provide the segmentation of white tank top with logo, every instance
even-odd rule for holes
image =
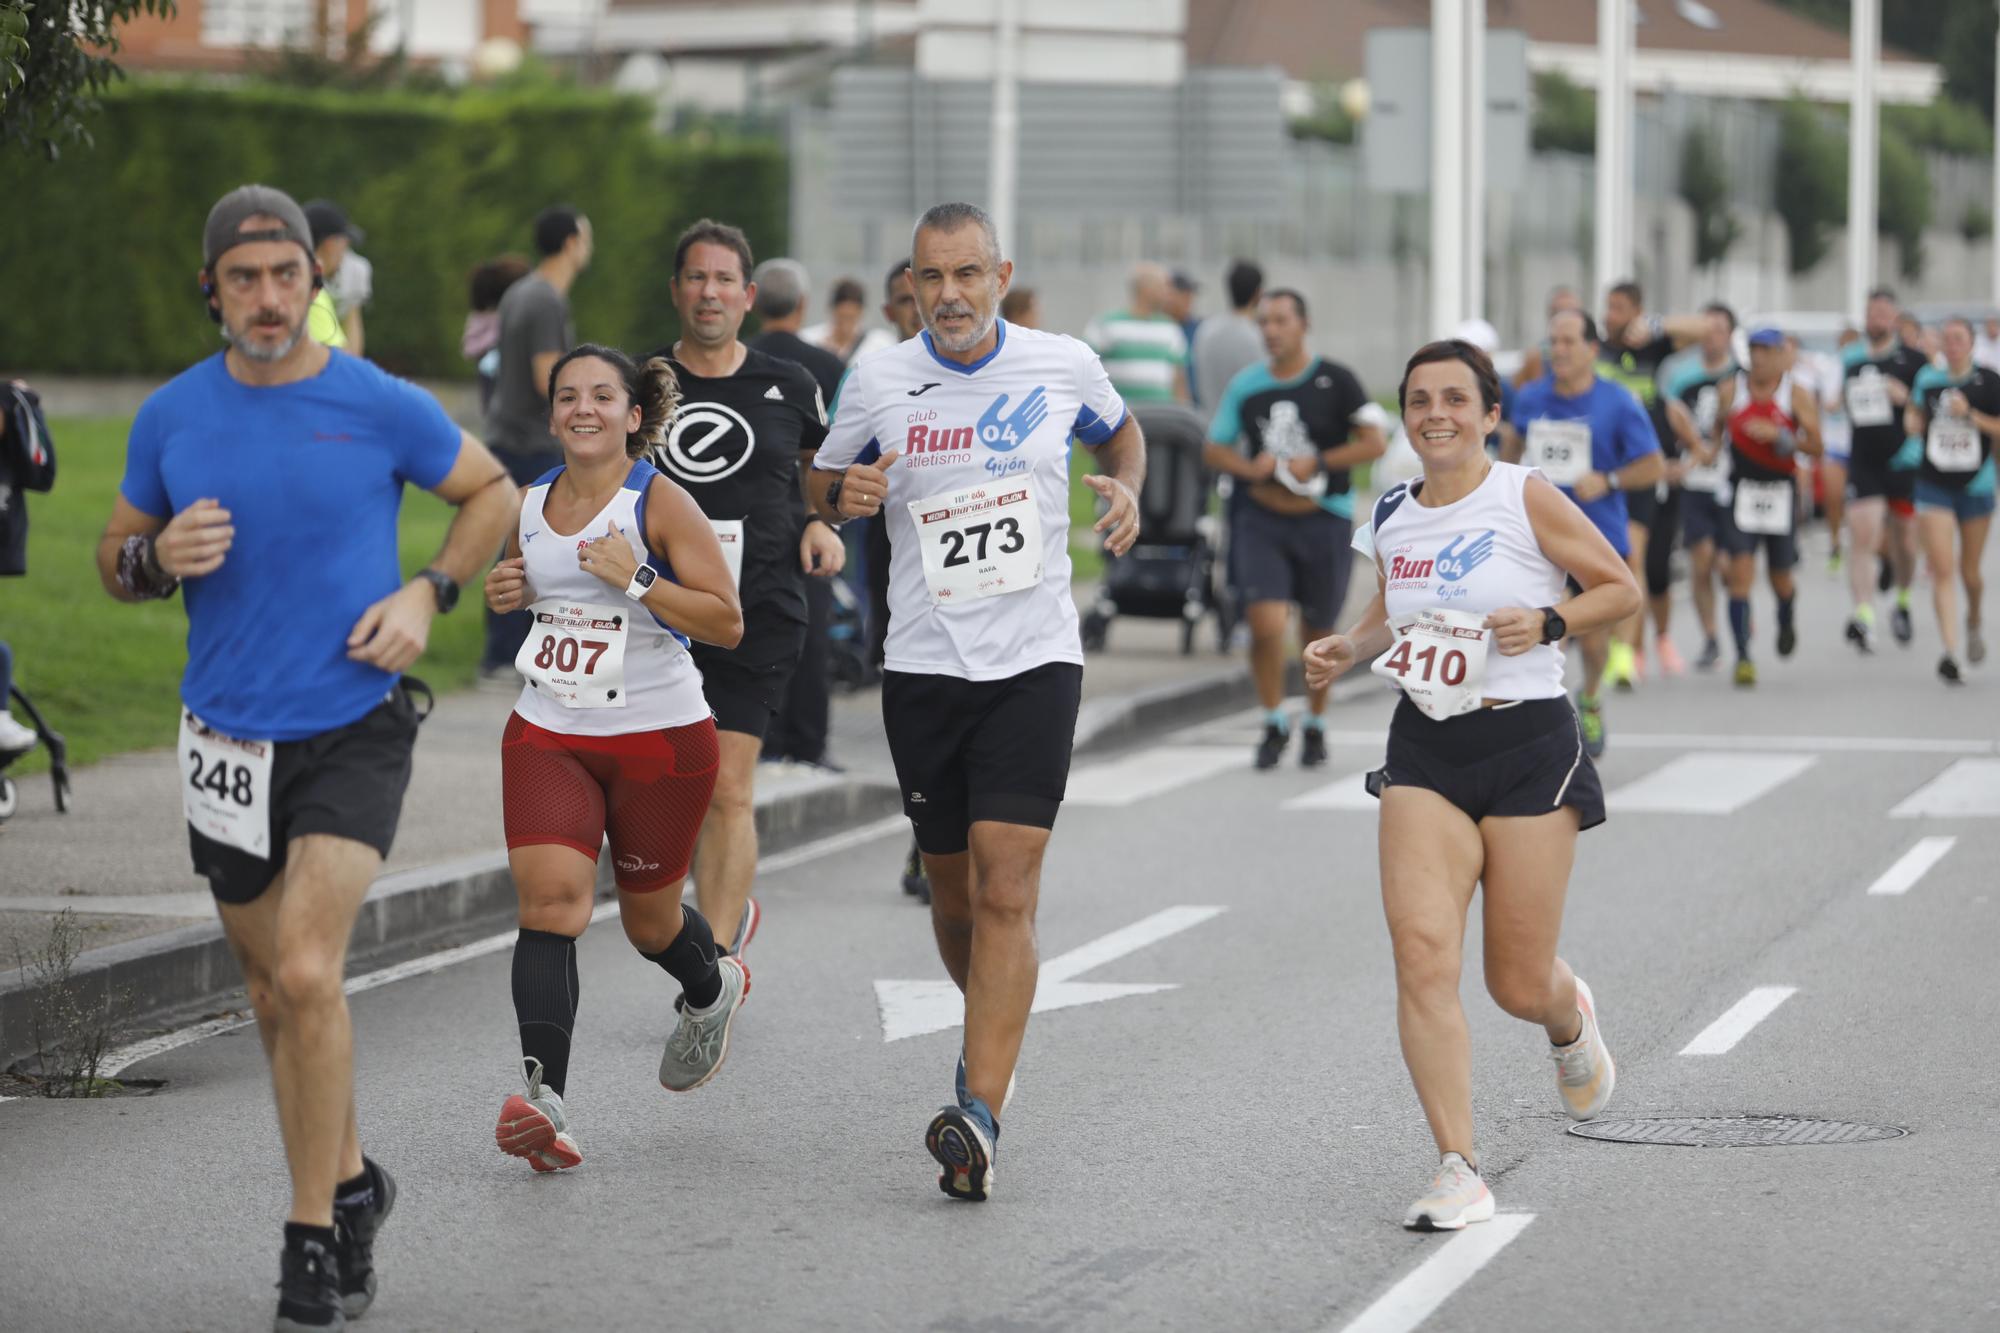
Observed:
[[[699,671],[689,653],[686,637],[579,565],[578,549],[617,526],[638,560],[672,582],[672,567],[645,547],[646,494],[657,471],[645,460],[635,460],[624,484],[607,505],[572,534],[557,533],[542,513],[551,487],[564,469],[559,466],[541,477],[523,494],[518,531],[535,617],[515,665],[527,681],[514,710],[525,720],[553,732],[581,735],[619,735],[684,726],[710,716]]]
[[[1538,470],[1494,460],[1486,477],[1472,492],[1454,503],[1432,508],[1420,504],[1410,488],[1422,489],[1421,479],[1393,487],[1376,501],[1370,529],[1374,555],[1384,580],[1386,612],[1392,629],[1426,618],[1471,626],[1493,611],[1511,607],[1535,610],[1564,600],[1567,575],[1541,551],[1525,507],[1524,487]],[[1563,697],[1564,656],[1558,645],[1538,644],[1520,655],[1503,656],[1487,639],[1481,696],[1508,701]]]

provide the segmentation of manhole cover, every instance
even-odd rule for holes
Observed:
[[[1841,1144],[1893,1139],[1907,1136],[1910,1131],[1902,1127],[1783,1116],[1641,1118],[1591,1121],[1570,1126],[1569,1134],[1609,1142],[1701,1147],[1739,1147]]]

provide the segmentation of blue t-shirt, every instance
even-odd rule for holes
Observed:
[[[182,701],[207,724],[239,739],[300,740],[352,723],[382,702],[397,676],[347,658],[346,638],[369,606],[403,586],[398,551],[398,516],[405,481],[431,490],[447,477],[458,457],[462,434],[432,396],[363,360],[335,351],[319,376],[282,386],[252,387],[235,381],[218,352],[150,395],[133,422],[121,495],[136,508],[163,521],[203,498],[215,499],[231,515],[234,541],[218,570],[182,584],[189,624]]]
[[[1611,474],[1650,453],[1660,452],[1659,438],[1645,409],[1629,389],[1603,378],[1595,379],[1588,394],[1572,398],[1557,393],[1553,377],[1548,375],[1522,387],[1516,401],[1511,424],[1525,439],[1531,422],[1544,419],[1561,421],[1588,420],[1591,437],[1592,471]],[[1561,488],[1582,509],[1622,557],[1630,554],[1625,493],[1614,487],[1609,493],[1585,504],[1568,488]]]

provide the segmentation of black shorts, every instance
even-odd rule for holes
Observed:
[[[691,644],[691,654],[702,675],[704,695],[710,707],[718,730],[747,734],[762,739],[783,701],[787,686],[802,656],[807,628],[801,623],[775,619],[746,626],[743,640],[735,650],[697,642]]]
[[[422,717],[411,698],[412,692],[429,697],[428,687],[406,678],[383,702],[355,722],[303,740],[277,742],[273,748],[270,794],[270,858],[262,858],[188,828],[194,872],[208,878],[213,895],[222,902],[240,906],[258,899],[285,867],[290,840],[310,834],[332,835],[363,843],[387,858],[399,824],[401,805],[411,775],[413,746]]]
[[[1082,666],[1071,663],[1049,663],[1000,680],[970,681],[955,676],[885,671],[882,700],[885,729],[907,817],[911,820],[920,849],[935,856],[967,851],[970,824],[982,820],[1052,828],[1066,788],[1081,690]]]
[[[1650,532],[1660,507],[1657,487],[1650,487],[1640,490],[1628,490],[1624,492],[1629,525],[1645,528]]]
[[[1244,603],[1271,601],[1297,603],[1306,628],[1332,629],[1346,595],[1351,561],[1352,521],[1323,510],[1301,515],[1281,515],[1252,500],[1245,501],[1231,535],[1237,580]]]
[[[1902,445],[1899,441],[1888,447],[1872,444],[1865,447],[1855,447],[1848,461],[1848,490],[1853,499],[1885,498],[1891,501],[1910,502],[1914,494],[1916,470],[1895,470],[1889,464]]]
[[[1796,534],[1797,520],[1794,514],[1791,532],[1779,534],[1755,534],[1743,532],[1735,522],[1733,503],[1718,502],[1717,539],[1719,548],[1730,556],[1754,555],[1761,549],[1765,554],[1768,569],[1775,572],[1789,571],[1799,563]]]
[[[1681,501],[1681,528],[1683,546],[1690,550],[1704,542],[1714,542],[1718,540],[1721,518],[1721,508],[1713,492],[1697,490],[1684,490]]]
[[[1583,749],[1580,726],[1567,697],[1526,701],[1510,706],[1480,709],[1441,722],[1430,719],[1405,698],[1392,716],[1384,766],[1366,776],[1367,791],[1379,798],[1384,788],[1397,785],[1423,788],[1439,793],[1476,823],[1489,816],[1512,817],[1543,815],[1566,805],[1577,810],[1583,830],[1605,822],[1604,792],[1593,762]]]

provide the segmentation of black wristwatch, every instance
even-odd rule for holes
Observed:
[[[845,477],[843,473],[835,477],[829,486],[825,496],[825,505],[835,513],[832,519],[820,519],[831,527],[838,527],[844,523],[847,517],[839,512],[839,501],[844,485]],[[810,517],[819,517],[816,514]]]
[[[435,597],[437,612],[441,614],[448,613],[454,609],[458,602],[460,594],[460,585],[436,569],[425,568],[417,575],[432,586]]]
[[[1568,634],[1567,626],[1563,617],[1557,613],[1553,607],[1542,607],[1543,627],[1541,640],[1542,644],[1552,644],[1561,642]]]

